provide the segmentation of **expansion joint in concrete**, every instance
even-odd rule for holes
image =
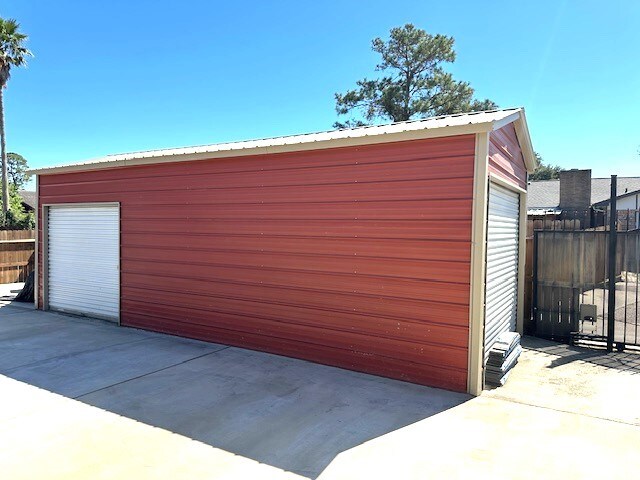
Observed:
[[[146,376],[161,372],[177,366],[182,365],[201,358],[218,353],[231,347],[226,346],[204,354],[173,364],[169,365],[165,367],[136,376],[92,391],[81,394],[72,398],[76,399],[80,399],[83,397],[94,394],[94,393],[106,390],[115,386],[121,385],[126,383],[146,377]]]

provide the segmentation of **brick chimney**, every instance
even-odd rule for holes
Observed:
[[[585,170],[572,169],[559,172],[559,183],[560,199],[559,208],[567,210],[584,210],[589,208],[591,204],[591,169]]]

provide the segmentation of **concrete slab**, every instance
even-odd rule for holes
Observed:
[[[640,354],[602,351],[570,346],[531,337],[526,337],[523,342],[525,349],[519,360],[518,366],[513,372],[505,386],[485,392],[485,396],[526,404],[632,424],[640,425]]]
[[[338,453],[370,439],[422,419],[467,400],[468,396],[356,373],[283,357],[234,348],[230,348],[144,377],[80,397],[83,401],[146,423],[158,426],[265,463],[311,477],[318,475]]]
[[[341,453],[319,478],[325,480],[364,478],[425,479],[467,478],[482,479],[538,480],[546,478],[569,479],[623,479],[636,478],[638,469],[637,447],[640,443],[640,430],[635,426],[487,397],[479,397],[471,401],[417,423],[375,439],[351,450]]]
[[[639,411],[640,397],[640,355],[636,353],[608,353],[569,346],[534,338],[524,338],[523,344],[525,348],[518,364],[504,387],[483,392],[482,396],[419,422],[377,438],[340,454],[319,478],[325,480],[363,478],[391,478],[414,479],[434,478],[527,479],[553,478],[572,479],[621,479],[636,478],[638,469],[637,448],[640,443]]]
[[[126,381],[171,367],[227,347],[220,345],[197,342],[169,337],[149,337],[128,342],[55,357],[32,363],[28,365],[7,370],[6,375],[18,380],[73,398],[83,395]]]
[[[91,351],[97,349],[149,338],[151,334],[143,331],[119,328],[111,324],[98,320],[77,318],[39,311],[23,311],[6,316],[1,314],[0,327],[0,373],[10,369],[62,356]]]
[[[295,474],[325,479],[364,478],[494,478],[525,479],[552,478],[634,478],[637,471],[637,447],[640,443],[640,354],[606,353],[527,338],[524,352],[507,385],[471,400],[462,395],[272,355],[118,327],[108,323],[33,311],[3,315],[0,310],[0,373],[0,439],[0,472],[9,478],[293,478]],[[84,403],[43,390],[33,385],[80,398]]]
[[[22,302],[18,302],[8,298],[0,298],[0,315],[4,315],[8,314],[24,312],[25,311],[34,311],[35,307],[32,303]]]
[[[110,323],[40,312],[0,316],[0,370],[4,375],[80,399],[84,402],[139,422],[158,427],[157,431],[171,431],[246,458],[309,477],[315,477],[342,451],[467,401],[468,396],[277,356],[118,327]],[[67,425],[47,416],[57,405],[48,406],[48,400],[33,399],[17,405],[14,399],[0,409],[13,412],[0,417],[10,430],[22,428],[41,436],[37,422],[21,425],[21,418],[36,416],[53,436],[56,429],[80,428],[71,434],[78,441],[83,433],[90,439],[100,435],[101,424],[79,427],[75,421]],[[104,462],[114,462],[114,457],[105,455]]]
[[[2,478],[16,480],[49,479],[53,480],[96,479],[168,479],[172,480],[213,479],[243,479],[294,480],[299,476],[169,432],[54,394],[0,375],[0,416],[16,407],[18,414],[10,417],[0,417],[0,468]]]

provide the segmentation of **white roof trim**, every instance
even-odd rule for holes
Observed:
[[[512,122],[516,122],[516,127],[528,170],[532,164],[526,159],[535,158],[532,152],[525,152],[526,147],[530,149],[530,141],[522,108],[515,108],[444,116],[377,126],[371,126],[315,133],[191,147],[157,150],[111,155],[79,163],[36,169],[29,171],[38,175],[158,163],[200,160],[241,156],[290,152],[382,143],[488,132]]]
[[[516,133],[521,149],[525,163],[528,172],[531,173],[537,168],[538,164],[535,153],[533,149],[525,114],[524,109],[520,109],[518,113],[518,121],[515,121],[514,125]]]

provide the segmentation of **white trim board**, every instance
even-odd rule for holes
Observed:
[[[39,175],[102,169],[129,166],[238,157],[252,155],[260,155],[297,152],[354,146],[379,144],[413,140],[491,132],[509,123],[515,123],[528,170],[535,168],[535,156],[530,148],[530,141],[526,125],[524,109],[518,108],[483,112],[475,112],[383,125],[262,139],[191,147],[147,151],[113,155],[78,163],[30,170],[30,172]]]
[[[472,236],[470,282],[469,329],[468,364],[468,377],[467,392],[473,395],[479,395],[483,388],[483,350],[484,328],[484,302],[485,282],[487,211],[488,193],[489,133],[476,134],[476,141],[474,167],[473,201],[472,212]]]

